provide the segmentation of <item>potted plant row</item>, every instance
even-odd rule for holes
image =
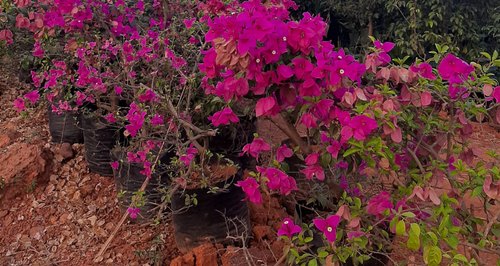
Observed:
[[[320,17],[305,13],[298,20],[290,17],[290,10],[298,7],[291,0],[253,1],[209,1],[178,3],[143,1],[118,3],[75,1],[62,6],[26,6],[43,15],[43,27],[32,27],[35,38],[34,55],[45,59],[46,67],[32,74],[36,90],[15,101],[19,110],[35,103],[41,91],[58,114],[79,113],[90,170],[106,175],[114,173],[121,204],[131,218],[149,219],[171,214],[177,246],[183,252],[207,241],[238,245],[250,238],[251,227],[247,202],[261,204],[265,196],[278,197],[291,216],[282,221],[276,235],[285,243],[283,262],[293,265],[342,264],[385,264],[389,259],[394,236],[400,236],[409,250],[421,252],[427,264],[438,265],[445,259],[458,263],[474,263],[478,259],[462,255],[457,239],[467,239],[468,246],[494,252],[496,236],[491,232],[479,233],[474,229],[483,224],[459,204],[467,194],[490,207],[498,203],[499,171],[495,163],[478,161],[468,144],[472,132],[471,119],[499,107],[500,88],[492,70],[500,65],[498,53],[488,54],[486,63],[465,62],[447,51],[448,47],[438,45],[426,60],[415,58],[392,59],[390,54],[395,44],[373,39],[373,47],[358,59],[325,40],[327,25]],[[256,133],[255,119],[268,120],[289,139],[282,143],[270,143]],[[61,56],[55,59],[43,53],[53,39],[64,40]],[[440,190],[433,185],[438,181],[450,185]],[[498,155],[491,152],[492,160],[498,161]]]

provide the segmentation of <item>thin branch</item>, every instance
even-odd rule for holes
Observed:
[[[425,174],[425,170],[422,164],[416,155],[415,152],[408,148],[406,148],[407,150],[410,154],[417,164],[422,174]]]
[[[128,211],[125,211],[121,218],[119,222],[115,227],[113,231],[106,241],[102,246],[100,250],[95,257],[94,260],[95,263],[99,262],[100,257],[102,257],[104,253],[105,252],[117,233],[125,221],[129,214]],[[158,161],[160,157],[164,147],[164,143],[163,142],[156,157],[156,158],[151,170],[154,171]],[[150,178],[145,178],[145,179],[139,190],[139,192],[143,192],[146,188],[149,183]],[[133,207],[134,202],[132,201],[129,206],[129,207]]]

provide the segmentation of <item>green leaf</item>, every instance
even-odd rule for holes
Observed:
[[[361,150],[358,148],[352,148],[348,150],[343,154],[343,157],[346,157],[355,153],[359,152]]]
[[[311,260],[308,262],[308,266],[317,266],[318,264],[317,260],[316,259],[312,259],[314,260]]]
[[[439,266],[442,260],[442,252],[440,248],[436,246],[430,246],[429,248],[427,245],[424,249],[424,261],[427,265],[432,266]]]
[[[453,259],[461,262],[468,263],[468,259],[462,254],[456,254],[453,258]]]
[[[431,232],[427,232],[427,235],[431,238],[432,242],[433,245],[437,245],[438,241],[438,239],[435,233]]]
[[[419,249],[420,247],[420,230],[421,232],[419,225],[415,223],[410,224],[409,238],[407,242],[407,247],[412,250],[415,251]]]
[[[405,212],[401,214],[405,217],[412,218],[416,217],[414,216],[416,215],[412,212]]]
[[[491,60],[491,56],[486,52],[481,52],[479,53],[488,59]]]
[[[497,59],[498,57],[498,52],[496,49],[493,53],[491,61],[493,61]]]
[[[406,225],[404,221],[402,220],[401,220],[397,223],[396,228],[396,234],[400,236],[404,235],[406,232]]]
[[[459,239],[455,236],[454,235],[450,235],[447,239],[446,237],[445,240],[450,247],[454,249],[457,249],[459,243]]]
[[[329,253],[325,251],[322,251],[318,252],[318,257],[321,258],[326,258],[329,254]]]

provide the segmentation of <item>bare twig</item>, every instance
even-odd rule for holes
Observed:
[[[407,149],[407,150],[410,154],[417,164],[422,174],[425,174],[425,170],[422,164],[416,155],[415,152],[408,148]]]
[[[485,229],[483,234],[483,238],[486,238],[490,230],[493,225],[497,220],[500,216],[500,210],[499,208],[493,217],[488,223]]]
[[[488,253],[495,254],[499,256],[500,256],[500,250],[492,249],[486,249],[479,246],[478,245],[466,242],[463,242],[462,245],[470,247],[482,252]]]
[[[121,218],[119,222],[115,227],[113,231],[101,248],[97,255],[95,256],[94,261],[95,263],[99,262],[99,258],[103,256],[104,253],[125,221],[129,214],[128,211],[125,211]],[[152,167],[152,171],[154,171],[154,169],[160,157],[164,147],[164,143],[162,143],[162,144],[159,151],[157,156],[156,157],[155,162]],[[143,192],[149,183],[150,178],[145,178],[145,179],[139,190],[139,192]],[[129,208],[133,206],[133,201],[129,204]]]

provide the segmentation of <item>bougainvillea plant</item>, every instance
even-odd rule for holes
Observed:
[[[448,47],[438,45],[428,60],[391,59],[390,53],[395,44],[373,40],[373,46],[363,59],[357,59],[324,40],[327,25],[321,18],[305,13],[299,21],[291,20],[288,11],[297,7],[292,0],[211,1],[195,4],[164,6],[166,1],[147,1],[49,0],[45,1],[3,1],[0,12],[20,10],[14,26],[32,31],[35,41],[33,55],[45,61],[46,67],[33,74],[33,84],[41,89],[30,92],[13,103],[20,110],[36,103],[42,90],[57,111],[73,110],[94,103],[108,123],[121,123],[135,146],[128,154],[129,161],[144,163],[143,174],[150,178],[155,166],[154,151],[167,145],[178,153],[173,162],[178,168],[174,185],[182,186],[193,172],[202,171],[210,154],[208,142],[217,132],[214,128],[237,126],[247,116],[270,120],[290,138],[285,143],[268,143],[258,134],[240,150],[241,154],[255,158],[258,165],[245,180],[238,182],[250,202],[261,204],[265,195],[278,197],[286,203],[293,218],[284,219],[278,234],[286,244],[284,252],[290,264],[312,265],[351,261],[359,263],[381,255],[389,259],[395,236],[410,250],[421,252],[425,263],[436,266],[445,260],[456,265],[481,263],[480,251],[498,254],[500,183],[499,154],[489,151],[487,160],[481,159],[469,144],[473,128],[471,120],[500,119],[499,111],[492,118],[489,110],[499,110],[500,91],[496,77],[489,72],[500,66],[498,53],[484,54],[487,60],[483,64],[465,62],[448,52]],[[10,45],[14,41],[12,30],[1,28],[0,41]],[[56,60],[48,51],[49,43],[63,42]],[[131,217],[138,216],[138,204],[128,209]],[[466,205],[466,198],[474,200],[480,204]],[[240,112],[241,106],[250,107],[251,112]],[[483,207],[479,213],[473,209]]]
[[[496,194],[499,178],[499,167],[493,163],[478,162],[467,143],[472,131],[471,119],[484,120],[488,115],[487,109],[498,107],[498,83],[489,71],[500,64],[496,51],[486,64],[468,63],[447,52],[448,47],[437,46],[437,50],[428,61],[417,60],[409,65],[406,59],[391,59],[390,53],[395,44],[374,40],[374,46],[362,63],[324,40],[326,25],[321,19],[305,13],[300,21],[290,20],[287,9],[296,7],[292,1],[245,1],[228,14],[218,15],[208,21],[209,30],[204,39],[211,44],[199,68],[205,73],[204,84],[205,94],[214,95],[226,101],[224,123],[238,123],[231,119],[230,108],[243,99],[253,100],[255,116],[273,121],[291,139],[290,144],[272,144],[257,136],[242,151],[258,159],[260,164],[250,177],[239,183],[251,202],[262,203],[262,193],[280,196],[297,204],[296,209],[313,210],[313,215],[298,215],[298,226],[290,218],[285,219],[279,233],[288,244],[286,248],[290,263],[314,265],[318,263],[353,260],[357,263],[365,261],[377,254],[388,255],[394,234],[402,237],[409,249],[422,251],[426,264],[435,265],[446,259],[453,263],[478,263],[478,256],[466,257],[459,251],[459,241],[465,241],[467,247],[477,247],[476,251],[498,253],[495,246],[498,236],[491,231],[492,225],[497,228],[498,211],[492,211],[498,202]],[[466,195],[476,198],[485,205],[486,220],[474,219],[461,204]],[[259,160],[259,154],[271,151],[273,158],[269,161]],[[305,129],[308,134],[300,135],[297,128]],[[491,152],[492,160],[498,162],[498,155]],[[318,243],[316,238],[325,239],[324,244]]]

